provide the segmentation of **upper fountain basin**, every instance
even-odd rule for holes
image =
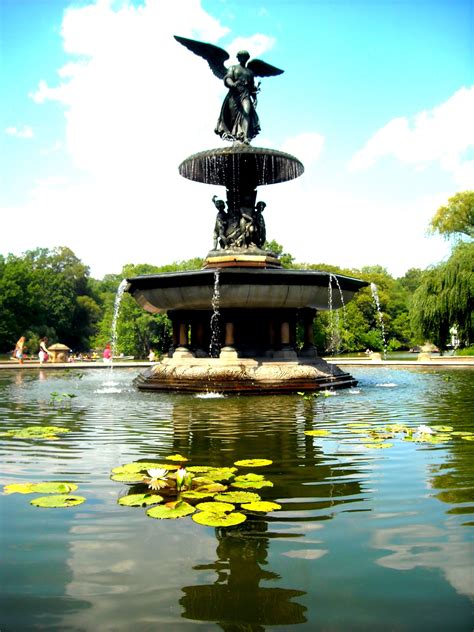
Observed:
[[[236,189],[244,182],[246,187],[254,188],[258,186],[288,181],[300,176],[304,171],[303,164],[294,156],[276,150],[254,147],[243,144],[234,144],[230,146],[208,150],[193,155],[184,160],[179,167],[179,173],[184,177],[191,180],[214,185],[222,185],[229,189]]]
[[[346,276],[330,274],[326,272],[306,270],[224,268],[218,269],[219,277],[219,307],[223,309],[228,308],[260,309],[295,308],[313,308],[319,310],[329,310],[329,282],[331,277],[332,308],[338,308],[349,302],[358,290],[368,285],[365,281]],[[211,308],[217,270],[205,269],[196,271],[178,272],[139,276],[127,279],[128,285],[127,290],[145,310],[154,313],[185,309],[198,310],[207,310]]]

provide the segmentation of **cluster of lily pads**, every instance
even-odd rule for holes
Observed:
[[[229,527],[243,523],[247,518],[247,513],[265,513],[280,509],[280,505],[274,502],[262,500],[259,494],[252,490],[272,487],[273,483],[262,475],[251,472],[238,474],[238,468],[255,468],[270,465],[273,461],[266,459],[250,459],[237,461],[230,467],[215,467],[202,465],[186,466],[187,458],[178,454],[165,457],[165,464],[152,461],[133,462],[114,468],[110,479],[120,482],[144,488],[117,499],[120,505],[132,507],[148,507],[146,512],[149,517],[157,519],[169,519],[180,518],[190,515],[195,522],[204,526],[221,527]]]
[[[18,439],[52,440],[57,440],[59,434],[69,433],[69,429],[63,427],[53,426],[29,426],[21,429],[14,429],[0,433],[0,436],[6,436]]]
[[[369,423],[347,423],[346,428],[351,432],[362,435],[360,440],[366,448],[373,449],[391,448],[394,445],[388,440],[399,438],[405,441],[421,443],[436,444],[441,444],[449,441],[456,437],[469,441],[474,441],[474,433],[469,431],[455,431],[453,427],[448,425],[438,425],[428,426],[423,424],[416,427],[411,427],[400,423],[390,424],[383,426],[374,426]],[[305,435],[320,437],[328,437],[332,435],[331,431],[324,429],[317,429],[313,430],[305,431]]]
[[[61,482],[48,482],[28,483],[16,483],[5,485],[3,489],[5,494],[11,494],[15,493],[24,494],[39,493],[48,495],[37,497],[30,501],[30,504],[39,507],[50,508],[69,507],[81,504],[86,500],[83,496],[74,495],[69,492],[76,491],[78,487],[75,483]]]

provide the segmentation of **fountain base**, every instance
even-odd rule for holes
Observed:
[[[272,358],[238,358],[236,353],[230,349],[218,358],[173,357],[165,359],[139,375],[135,382],[138,389],[143,390],[198,392],[212,392],[242,394],[275,394],[301,392],[312,392],[320,390],[346,388],[357,385],[357,381],[348,373],[318,357],[285,357],[284,353]]]

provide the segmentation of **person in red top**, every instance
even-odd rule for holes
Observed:
[[[104,362],[110,362],[112,359],[112,352],[111,347],[109,343],[107,343],[104,350],[103,354],[103,358]]]

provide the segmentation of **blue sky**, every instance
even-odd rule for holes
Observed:
[[[259,188],[258,197],[266,201],[267,236],[280,242],[299,262],[328,263],[349,267],[380,264],[397,277],[413,266],[424,268],[444,259],[450,248],[441,238],[426,236],[428,222],[438,207],[459,190],[474,189],[474,0],[335,0],[329,1],[113,0],[0,0],[1,34],[0,104],[1,172],[0,210],[2,218],[0,254],[19,253],[35,247],[69,246],[90,268],[93,276],[119,272],[125,263],[163,263],[206,255],[211,246],[215,210],[210,199],[223,190],[185,180],[177,174],[177,165],[190,154],[225,144],[212,132],[225,90],[202,60],[174,42],[173,33],[218,44],[233,54],[241,48],[285,70],[284,75],[263,79],[257,107],[263,131],[251,144],[293,152],[305,165],[305,174],[293,182]]]

